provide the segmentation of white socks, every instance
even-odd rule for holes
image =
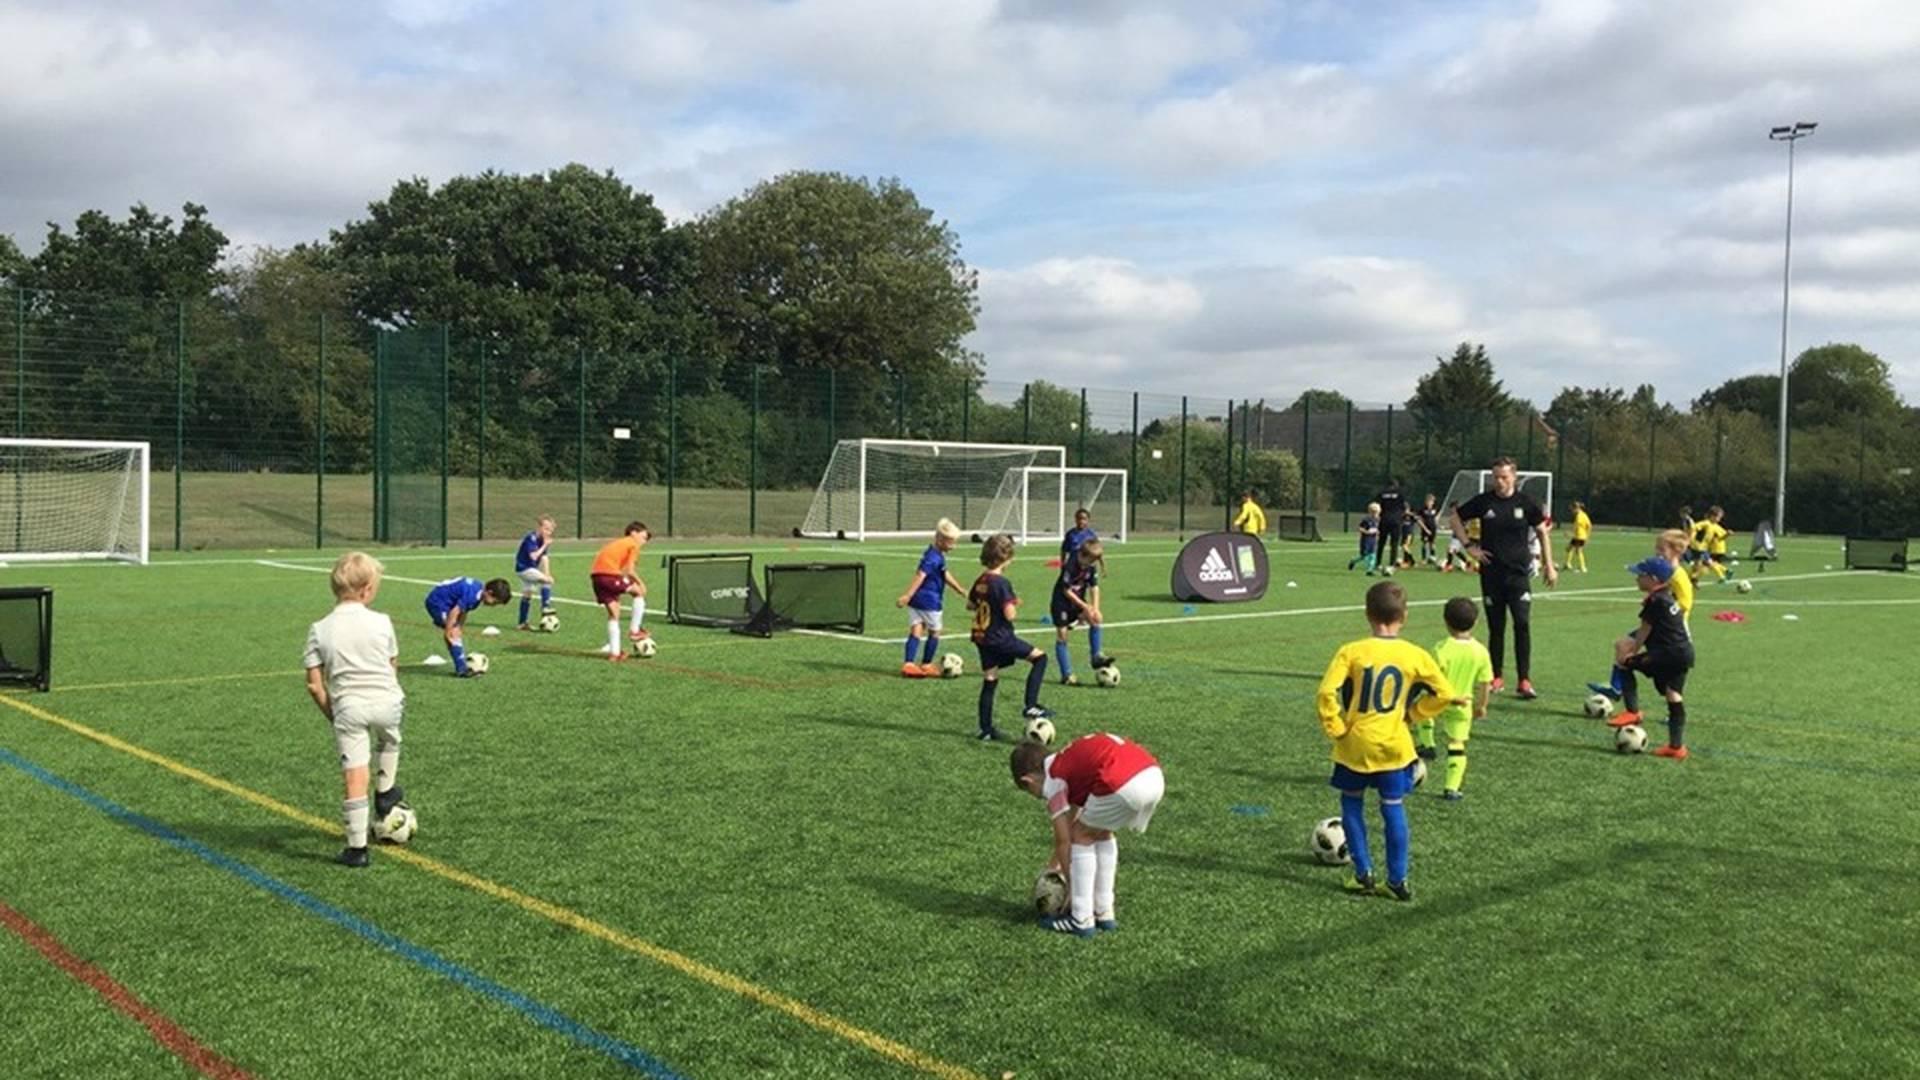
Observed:
[[[646,608],[646,603],[644,597],[636,597],[633,602],[632,613],[630,623],[630,632],[636,632],[641,630]]]
[[[374,791],[383,794],[392,789],[397,778],[399,748],[396,744],[390,748],[382,747],[375,755]]]
[[[1092,910],[1096,918],[1113,918],[1115,905],[1115,882],[1117,867],[1117,840],[1111,837],[1091,845],[1096,864],[1093,882]]]
[[[618,656],[622,650],[620,635],[620,626],[618,617],[608,620],[608,654]]]
[[[357,799],[343,799],[343,815],[347,846],[351,848],[365,848],[368,844],[368,834],[370,811],[368,797],[363,796]]]
[[[1070,914],[1076,926],[1092,927],[1097,872],[1096,845],[1073,844],[1070,848]]]

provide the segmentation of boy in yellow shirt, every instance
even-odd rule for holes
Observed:
[[[1571,503],[1573,511],[1572,533],[1567,552],[1566,561],[1564,568],[1569,571],[1587,572],[1585,548],[1592,531],[1592,523],[1583,502],[1577,500]]]
[[[1485,718],[1493,675],[1489,649],[1472,635],[1478,618],[1478,604],[1470,597],[1454,597],[1444,606],[1444,618],[1450,634],[1432,650],[1443,676],[1452,687],[1471,695],[1471,704],[1448,704],[1438,717],[1447,739],[1444,799],[1457,802],[1464,797],[1461,789],[1467,766],[1467,744],[1474,720]],[[1434,719],[1417,720],[1414,731],[1419,758],[1429,761],[1436,759]]]
[[[1340,792],[1340,814],[1354,868],[1344,887],[1362,895],[1377,893],[1364,816],[1364,793],[1369,786],[1378,789],[1388,868],[1384,893],[1404,902],[1413,899],[1409,882],[1410,840],[1404,802],[1412,787],[1412,767],[1417,759],[1407,720],[1432,719],[1450,704],[1461,704],[1431,653],[1399,637],[1408,610],[1405,590],[1393,581],[1375,583],[1366,593],[1366,613],[1373,634],[1340,647],[1317,688],[1317,712],[1324,731],[1332,742],[1333,767],[1330,785]]]

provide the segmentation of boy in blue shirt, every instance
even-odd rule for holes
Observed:
[[[972,614],[971,638],[978,649],[983,678],[978,707],[979,737],[984,742],[1003,738],[992,723],[993,706],[1000,670],[1024,660],[1031,665],[1026,684],[1024,715],[1028,718],[1053,716],[1038,701],[1047,666],[1045,652],[1016,636],[1014,629],[1019,600],[1010,582],[1004,576],[1004,568],[1013,560],[1014,546],[1011,536],[996,533],[983,543],[980,559],[985,569],[968,591],[968,606]]]
[[[938,677],[940,671],[933,662],[938,650],[942,625],[944,592],[949,587],[965,596],[966,590],[947,568],[946,556],[954,547],[959,536],[958,526],[944,517],[937,524],[933,542],[924,552],[917,570],[907,589],[896,601],[896,605],[909,610],[909,628],[901,672],[904,678]]]
[[[1380,537],[1380,503],[1370,502],[1367,506],[1365,515],[1359,523],[1359,554],[1348,563],[1348,570],[1352,570],[1356,565],[1364,565],[1368,575],[1372,575],[1376,567],[1378,559],[1378,545]]]
[[[1073,527],[1063,538],[1060,550],[1060,561],[1063,579],[1080,549],[1087,541],[1098,539],[1097,533],[1090,525],[1090,511],[1083,507],[1075,510]]]
[[[1079,685],[1072,671],[1069,644],[1069,634],[1078,624],[1088,627],[1091,666],[1097,670],[1110,666],[1114,661],[1103,652],[1103,617],[1100,607],[1100,577],[1104,573],[1103,546],[1100,540],[1093,538],[1080,545],[1075,554],[1063,562],[1061,576],[1055,583],[1049,605],[1049,616],[1056,633],[1055,656],[1060,672],[1062,685],[1071,686]]]
[[[519,607],[519,630],[529,631],[530,600],[537,588],[543,616],[552,612],[552,588],[554,580],[551,572],[549,558],[555,523],[551,516],[541,515],[537,520],[535,529],[524,536],[516,552],[515,571],[523,586]]]
[[[457,577],[442,582],[430,589],[424,604],[435,626],[442,629],[456,677],[466,677],[474,673],[469,670],[462,640],[463,627],[468,614],[477,607],[506,605],[512,598],[512,588],[505,578],[496,578],[484,583],[472,577]]]

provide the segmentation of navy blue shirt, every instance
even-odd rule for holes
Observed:
[[[969,606],[972,610],[971,640],[977,645],[1000,646],[1010,645],[1016,636],[1013,623],[1006,617],[1005,610],[1008,604],[1017,601],[1017,595],[1011,583],[1001,574],[983,573],[973,584],[969,592]]]

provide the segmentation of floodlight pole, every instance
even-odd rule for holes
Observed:
[[[1817,126],[1817,122],[1797,122],[1791,125],[1777,126],[1770,130],[1769,140],[1787,143],[1789,151],[1786,210],[1780,348],[1779,420],[1774,525],[1775,536],[1785,535],[1784,512],[1787,480],[1789,411],[1788,328],[1790,285],[1793,186],[1795,146],[1798,140],[1812,133]]]

